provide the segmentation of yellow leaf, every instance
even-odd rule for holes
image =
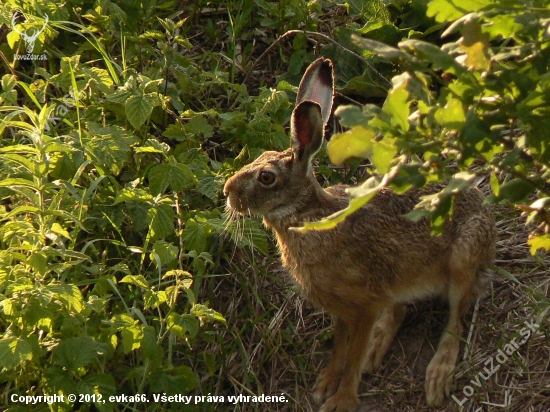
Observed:
[[[489,33],[482,33],[480,25],[476,22],[472,21],[468,21],[463,26],[461,33],[463,36],[459,41],[460,48],[466,53],[465,65],[476,70],[490,70],[489,42]]]

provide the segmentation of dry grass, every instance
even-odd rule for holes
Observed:
[[[227,319],[227,329],[219,331],[219,339],[203,349],[225,361],[203,390],[220,395],[248,394],[285,395],[289,403],[240,403],[236,405],[225,405],[226,410],[247,411],[308,411],[317,409],[311,398],[311,390],[317,374],[328,361],[331,345],[331,320],[329,315],[315,310],[293,290],[291,281],[278,262],[243,250],[235,250],[227,265],[231,273],[211,290],[211,300]],[[450,399],[437,411],[486,411],[495,410],[518,411],[550,411],[550,335],[548,318],[544,310],[549,308],[549,258],[541,254],[532,257],[526,242],[528,232],[523,219],[505,207],[495,207],[499,237],[494,280],[487,295],[471,309],[465,320],[466,330],[456,373],[454,394],[457,401]],[[362,404],[360,411],[412,411],[427,410],[424,392],[424,375],[446,321],[447,309],[445,304],[436,301],[414,304],[411,308],[381,368],[375,375],[364,375],[359,391]],[[495,358],[503,347],[519,336],[525,321],[534,321],[540,326],[527,342],[519,347],[491,376],[487,373],[500,365]],[[463,402],[461,409],[456,401]],[[493,358],[493,369],[489,362]]]

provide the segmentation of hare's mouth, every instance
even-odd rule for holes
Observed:
[[[235,213],[235,212],[241,215],[251,215],[251,212],[249,207],[240,199],[231,195],[227,197],[226,208],[231,211]]]

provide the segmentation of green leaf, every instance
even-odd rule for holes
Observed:
[[[83,336],[79,337],[67,338],[61,340],[60,344],[53,350],[53,362],[62,367],[71,370],[76,370],[89,364],[95,360],[99,352],[106,350],[105,345],[99,345],[91,336]]]
[[[371,159],[373,164],[376,168],[380,174],[386,174],[390,169],[391,163],[398,150],[396,146],[396,139],[385,137],[379,141],[374,143],[372,156]]]
[[[184,243],[185,248],[190,251],[195,250],[199,254],[205,251],[206,247],[207,235],[204,228],[204,224],[198,222],[193,217],[186,222],[183,235]]]
[[[175,215],[173,209],[170,205],[162,204],[151,207],[147,212],[147,220],[150,225],[150,228],[152,232],[152,236],[157,239],[166,237],[174,233],[174,223]]]
[[[327,146],[327,152],[332,163],[338,166],[348,159],[353,157],[366,158],[372,153],[373,143],[373,139],[375,135],[373,131],[362,126],[358,126],[346,132],[333,135]]]
[[[56,285],[50,285],[45,288],[54,294],[54,299],[60,300],[70,312],[79,313],[83,310],[84,306],[83,298],[80,290],[76,285],[62,284]]]
[[[127,275],[118,282],[121,283],[127,283],[135,285],[145,289],[149,291],[150,287],[147,281],[143,275]]]
[[[192,187],[197,181],[197,180],[188,166],[180,163],[174,164],[163,163],[155,166],[149,171],[149,185],[153,194],[162,194],[169,188],[175,192],[181,191],[182,189]]]
[[[0,364],[3,368],[12,369],[20,365],[26,361],[30,361],[33,357],[31,344],[26,339],[22,338],[12,337],[14,338],[0,339]]]
[[[166,321],[168,329],[177,336],[183,338],[187,337],[192,339],[196,336],[199,330],[199,323],[196,317],[191,315],[180,315],[172,311],[167,317]]]
[[[153,200],[153,196],[144,189],[137,189],[128,187],[121,190],[117,195],[115,199],[114,205],[123,202],[131,201],[136,202],[149,202]]]
[[[458,19],[468,13],[480,10],[485,7],[495,3],[490,0],[433,0],[428,4],[427,13],[426,13],[428,17],[435,17],[437,22],[453,21]]]
[[[133,327],[128,327],[121,330],[122,339],[123,343],[123,347],[124,353],[129,353],[135,349],[139,349],[141,345],[141,341],[144,336],[144,334],[141,328],[136,326],[131,326]]]
[[[188,123],[184,125],[184,130],[188,133],[194,135],[201,135],[205,138],[209,138],[213,136],[213,128],[207,121],[203,116],[198,115],[190,119]]]
[[[145,93],[133,95],[125,102],[125,112],[129,121],[135,129],[139,129],[151,115],[153,108],[160,103],[159,99],[156,93]]]
[[[410,94],[407,88],[410,81],[410,76],[407,72],[393,79],[394,85],[383,105],[383,111],[391,115],[391,123],[394,127],[398,127],[405,131],[409,131],[409,125],[408,118],[410,113],[409,110],[409,98]]]
[[[179,248],[172,244],[163,240],[159,240],[154,243],[152,250],[152,253],[155,253],[159,258],[162,266],[168,265],[173,262],[178,258]],[[154,258],[150,260],[155,261]]]
[[[460,131],[463,127],[465,123],[466,119],[465,111],[462,103],[459,99],[450,98],[446,105],[442,109],[441,107],[437,109],[434,116],[436,120],[441,126]]]
[[[224,180],[218,176],[214,175],[206,175],[199,178],[197,184],[197,191],[202,194],[206,196],[214,202],[217,202],[224,185]]]
[[[208,321],[219,321],[225,323],[226,321],[224,317],[218,312],[213,309],[207,307],[207,306],[200,304],[195,304],[191,309],[190,313],[195,316]]]

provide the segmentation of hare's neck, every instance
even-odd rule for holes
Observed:
[[[271,214],[264,216],[264,223],[269,227],[274,229],[278,236],[287,233],[291,227],[301,226],[304,222],[317,220],[329,215],[340,209],[340,201],[321,187],[316,180],[312,177],[309,185],[305,186],[299,194],[286,205],[275,212]]]

